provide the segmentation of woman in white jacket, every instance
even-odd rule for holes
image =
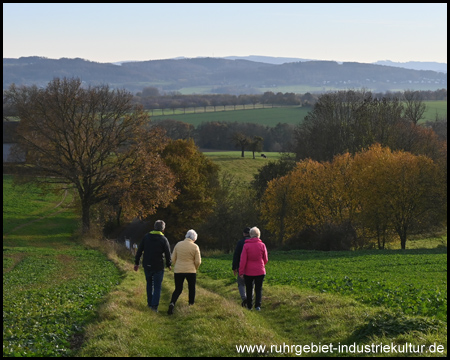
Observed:
[[[187,232],[184,240],[177,243],[172,253],[172,264],[174,271],[175,289],[172,295],[171,301],[169,305],[168,313],[169,315],[173,314],[173,310],[176,302],[183,290],[184,279],[187,279],[189,294],[189,305],[193,305],[195,300],[196,273],[201,263],[201,256],[199,247],[195,243],[198,236],[196,232],[192,229]]]

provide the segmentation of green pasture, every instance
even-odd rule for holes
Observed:
[[[172,119],[194,125],[196,127],[204,122],[227,122],[250,123],[255,123],[271,127],[275,126],[279,123],[285,123],[295,125],[300,124],[308,113],[312,108],[298,106],[272,107],[265,105],[257,104],[253,110],[253,105],[246,105],[245,111],[242,105],[236,106],[236,110],[233,110],[234,107],[230,105],[224,106],[217,106],[215,111],[213,106],[208,106],[206,110],[202,107],[197,107],[194,114],[194,108],[178,109],[165,109],[163,117],[161,110],[154,110],[152,114],[151,119],[155,121],[166,119]],[[447,101],[424,101],[427,107],[422,122],[436,120],[436,113],[440,117],[446,117],[447,113]]]
[[[239,179],[246,183],[250,183],[253,180],[259,169],[270,161],[275,161],[281,158],[281,154],[277,152],[263,152],[268,157],[266,158],[261,157],[261,153],[255,152],[255,159],[253,159],[253,153],[250,151],[244,151],[244,158],[241,157],[241,151],[236,151],[210,152],[206,151],[202,153],[206,156],[220,167],[220,171],[232,174],[238,179]]]
[[[447,101],[425,101],[425,103],[427,107],[424,115],[425,121],[428,120],[432,121],[436,119],[436,113],[440,118],[445,117],[446,119],[447,113]]]
[[[218,106],[216,112],[212,111],[192,113],[158,116],[151,116],[152,120],[172,119],[194,125],[196,127],[204,122],[227,122],[250,123],[256,123],[262,125],[273,127],[280,123],[285,123],[297,125],[301,122],[308,112],[309,108],[296,106],[290,107],[276,107],[272,108],[268,107],[263,109],[261,108],[252,109],[252,105],[247,105],[247,109],[233,110],[222,111],[223,107]],[[164,112],[170,114],[169,109]]]

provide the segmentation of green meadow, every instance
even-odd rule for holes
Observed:
[[[247,105],[244,110],[242,105],[237,105],[235,111],[233,106],[217,106],[215,112],[213,107],[209,105],[206,109],[197,107],[194,114],[194,108],[180,109],[166,109],[163,116],[161,110],[154,110],[151,119],[156,121],[166,119],[173,119],[197,126],[204,122],[227,122],[250,123],[256,123],[267,126],[273,127],[280,123],[285,123],[295,125],[300,124],[311,109],[312,108],[298,106],[272,107],[266,105],[263,109],[261,104],[257,104],[254,110],[252,105]],[[436,115],[443,117],[447,115],[447,101],[424,101],[427,107],[422,122],[436,120]]]
[[[254,160],[252,151],[244,151],[244,157],[241,156],[241,151],[206,152],[203,153],[212,161],[219,165],[221,172],[228,172],[246,183],[250,183],[254,179],[254,175],[258,172],[259,169],[270,161],[275,161],[281,158],[281,154],[276,152],[263,152],[267,157],[265,158],[261,157],[261,153],[255,152],[255,156]]]

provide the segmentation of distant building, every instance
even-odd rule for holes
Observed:
[[[16,129],[19,123],[18,121],[3,121],[3,163],[12,162],[25,162],[25,156],[20,156],[18,160],[12,158],[11,153],[11,149],[13,145],[17,143],[16,136]]]

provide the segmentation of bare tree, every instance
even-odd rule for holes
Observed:
[[[232,142],[234,143],[236,147],[240,147],[241,151],[241,157],[244,157],[244,152],[250,144],[252,141],[250,138],[242,133],[238,132],[235,132],[232,137]]]
[[[159,135],[155,136],[151,139],[146,129],[149,119],[141,106],[134,105],[132,101],[133,96],[124,90],[111,90],[106,85],[84,88],[80,79],[63,79],[55,78],[46,88],[40,89],[35,86],[27,87],[18,87],[11,85],[5,96],[17,111],[20,123],[17,129],[18,137],[18,146],[26,155],[26,162],[44,176],[47,182],[62,183],[77,190],[81,207],[83,231],[90,230],[90,211],[92,206],[114,196],[119,203],[123,196],[136,204],[140,203],[142,211],[153,211],[156,206],[167,203],[176,196],[171,172],[166,170],[156,154],[163,150],[165,138]],[[140,185],[144,181],[134,181],[135,173],[145,179],[151,176],[158,176],[152,181],[145,181],[153,184],[152,189]],[[25,180],[37,181],[36,177],[29,177]],[[133,194],[135,185],[139,195]],[[154,197],[155,192],[161,196]]]
[[[422,119],[426,108],[426,104],[422,101],[421,96],[419,91],[407,90],[404,93],[405,106],[404,111],[404,117],[415,125]]]

